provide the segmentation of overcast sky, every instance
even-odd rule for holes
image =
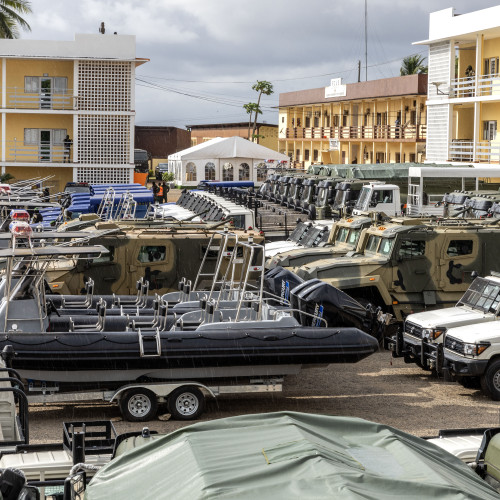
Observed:
[[[345,83],[357,81],[357,61],[362,60],[362,80],[365,74],[364,0],[251,0],[247,2],[231,0],[32,0],[33,14],[26,17],[33,31],[21,33],[22,38],[46,40],[73,40],[75,33],[97,33],[101,22],[105,22],[106,34],[136,34],[137,56],[151,59],[137,69],[136,106],[138,125],[164,125],[182,127],[189,124],[222,123],[248,120],[242,104],[256,101],[257,93],[250,88],[257,79],[273,82],[275,93],[262,101],[264,114],[259,120],[277,124],[278,93],[327,86],[332,78],[342,77]],[[427,47],[412,46],[412,42],[427,39],[429,13],[451,7],[458,13],[465,13],[493,6],[499,2],[482,0],[368,0],[368,80],[398,76],[402,58],[415,52],[427,56]]]

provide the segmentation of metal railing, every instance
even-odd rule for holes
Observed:
[[[451,161],[475,162],[494,163],[498,163],[500,160],[500,144],[493,144],[487,141],[474,143],[473,141],[461,140],[453,140],[449,146],[449,157]]]
[[[500,98],[500,75],[496,74],[480,75],[477,80],[477,87],[476,84],[476,77],[464,77],[451,80],[449,98],[458,98],[482,96],[498,95]]]
[[[72,160],[72,154],[71,150],[66,149],[63,144],[52,144],[49,142],[41,142],[38,144],[26,144],[22,141],[14,141],[6,141],[6,160],[9,161],[33,163],[40,163],[44,162],[53,163],[62,163],[66,162],[70,163]]]
[[[47,91],[43,91],[32,93],[25,92],[24,88],[10,87],[6,89],[6,104],[7,108],[22,109],[42,109],[65,110],[71,110],[75,109],[75,100],[71,88],[61,92]]]
[[[417,125],[398,125],[352,126],[324,127],[303,128],[297,127],[286,129],[286,138],[295,139],[368,139],[405,140],[403,139],[418,140],[426,140],[426,125],[421,124]]]

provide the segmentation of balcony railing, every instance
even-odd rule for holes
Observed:
[[[500,160],[500,143],[492,143],[487,141],[477,142],[474,148],[474,142],[465,140],[455,140],[451,142],[449,149],[449,156],[451,161],[464,162],[473,162],[496,163],[498,164]]]
[[[455,79],[451,81],[450,98],[458,98],[482,96],[498,95],[500,99],[500,75],[493,75],[482,75],[478,78],[477,87],[475,77],[467,77]]]
[[[64,145],[52,144],[48,142],[42,142],[38,144],[28,145],[23,143],[23,141],[6,141],[6,160],[21,163],[41,163],[45,162],[50,163],[56,163],[71,162],[72,155],[70,150],[66,149]]]
[[[20,109],[42,109],[65,110],[74,110],[74,99],[72,90],[68,89],[63,92],[58,92],[44,91],[37,93],[26,93],[23,88],[7,88],[6,97],[6,104],[7,108]]]
[[[298,127],[286,129],[286,138],[293,139],[361,139],[373,140],[377,139],[392,140],[426,140],[426,125],[409,125],[403,126],[377,125],[375,126],[360,126],[322,127],[304,128]]]

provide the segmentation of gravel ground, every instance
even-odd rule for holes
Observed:
[[[294,411],[358,417],[390,425],[419,436],[435,436],[439,429],[494,426],[500,425],[499,403],[491,401],[478,390],[464,388],[456,383],[444,382],[412,364],[408,365],[400,359],[392,359],[389,352],[383,350],[356,364],[330,365],[326,367],[303,370],[301,374],[288,377],[285,381],[282,393],[274,393],[228,396],[208,401],[206,409],[200,420],[209,420],[244,414],[280,411]],[[118,433],[141,429],[145,425],[164,434],[193,422],[169,421],[168,414],[146,424],[125,422],[121,418],[117,406],[101,403],[62,406],[53,404],[45,405],[31,405],[30,410],[30,431],[32,443],[59,442],[62,436],[62,422],[71,421],[112,419]]]

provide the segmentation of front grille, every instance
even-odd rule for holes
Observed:
[[[422,327],[418,325],[408,321],[405,321],[404,328],[405,333],[421,339],[422,337]]]
[[[452,337],[446,336],[445,341],[445,348],[458,353],[462,355],[464,355],[464,343],[461,341],[457,339]]]

